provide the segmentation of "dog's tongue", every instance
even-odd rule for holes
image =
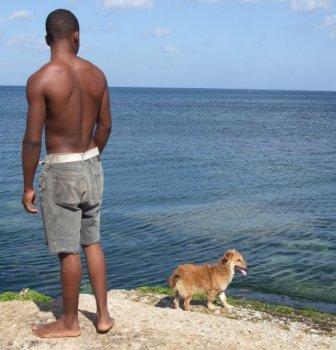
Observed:
[[[244,276],[248,275],[247,274],[245,270],[240,268],[238,268],[239,272]]]

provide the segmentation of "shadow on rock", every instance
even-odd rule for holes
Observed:
[[[156,307],[165,308],[172,308],[173,303],[172,302],[172,298],[170,297],[166,296],[162,298],[155,304]]]
[[[41,312],[52,312],[52,313],[57,320],[60,316],[62,312],[62,302],[59,300],[54,300],[50,302],[42,302],[34,301],[35,305],[38,307]]]
[[[88,310],[83,310],[79,309],[79,312],[90,321],[91,321],[94,326],[96,327],[97,321],[97,317],[96,313],[87,311]]]
[[[34,302],[41,312],[52,312],[53,316],[57,319],[61,316],[62,312],[62,301],[60,300],[54,300],[50,302],[40,302],[36,301]],[[97,322],[97,318],[96,313],[91,312],[84,310],[79,309],[79,312],[90,321],[91,321],[95,326]]]
[[[173,297],[166,296],[157,301],[155,305],[156,307],[167,308],[173,308]],[[204,306],[204,301],[200,300],[192,300],[190,303],[190,305],[199,306]],[[183,300],[184,299],[180,300],[180,308],[183,308]]]

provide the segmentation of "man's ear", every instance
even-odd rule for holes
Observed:
[[[48,35],[45,35],[45,40],[48,46],[50,46],[50,41]]]
[[[75,31],[73,35],[73,39],[75,47],[74,48],[76,54],[78,53],[80,45],[80,40],[79,31]]]
[[[77,45],[78,44],[79,44],[80,37],[79,36],[79,31],[75,31],[74,34],[74,39]]]
[[[226,252],[221,261],[222,261],[223,265],[224,264],[228,261],[233,257],[233,252],[230,250]]]

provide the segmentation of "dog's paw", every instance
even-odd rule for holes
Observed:
[[[216,308],[214,304],[212,303],[207,303],[207,308],[210,310],[215,310]]]
[[[229,305],[227,305],[222,308],[226,313],[230,313],[234,312],[234,307]]]
[[[214,311],[214,314],[217,315],[221,315],[222,311],[222,308],[220,308],[216,307]]]

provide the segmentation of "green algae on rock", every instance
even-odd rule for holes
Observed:
[[[48,302],[53,301],[51,297],[38,292],[30,289],[29,288],[25,288],[20,291],[21,292],[17,292],[9,291],[0,293],[0,302],[13,301],[27,301],[44,302]]]

